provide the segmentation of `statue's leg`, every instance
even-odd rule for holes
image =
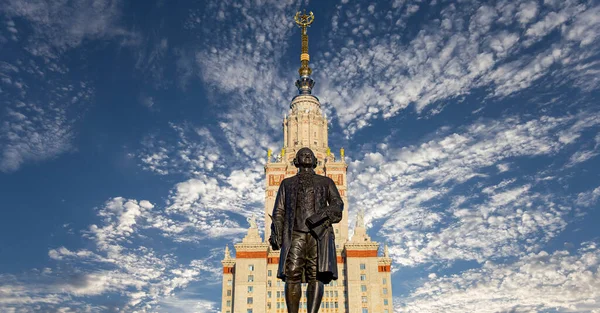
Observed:
[[[304,249],[306,241],[305,238],[304,233],[298,232],[293,232],[290,248],[286,261],[286,276],[285,293],[287,309],[288,313],[298,313],[301,296],[301,288],[302,274],[305,263]]]
[[[285,287],[285,293],[287,309],[287,313],[298,313],[299,309],[299,305],[301,297],[301,283],[296,283],[286,282]]]
[[[324,284],[320,281],[317,280],[317,241],[311,234],[307,234],[307,243],[306,250],[307,254],[306,263],[306,270],[308,283],[307,290],[307,313],[317,313],[320,307],[324,291]]]

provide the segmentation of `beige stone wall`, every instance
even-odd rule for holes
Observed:
[[[266,312],[266,290],[267,266],[265,258],[237,258],[235,272],[236,279],[235,284],[235,298],[234,300],[235,312],[246,312],[246,309],[251,308],[255,312]],[[252,277],[252,281],[249,281],[248,277]]]
[[[381,292],[381,310],[375,312],[390,313],[394,312],[392,300],[391,272],[380,272],[379,278],[381,284],[381,288],[379,288]]]
[[[234,278],[234,274],[223,274],[222,291],[222,296],[221,313],[233,313],[233,300]]]
[[[248,233],[241,243],[235,245],[237,258],[224,258],[223,267],[235,267],[234,273],[223,273],[222,313],[246,313],[249,308],[255,313],[288,313],[285,307],[284,284],[277,277],[279,251],[271,251],[264,239],[269,238],[271,221],[267,215],[272,213],[274,203],[281,180],[296,174],[297,170],[291,162],[300,148],[307,146],[314,151],[321,164],[315,169],[318,174],[330,177],[336,184],[345,204],[342,221],[334,226],[338,256],[345,256],[348,251],[354,251],[354,256],[342,258],[342,262],[338,264],[339,279],[326,286],[320,313],[363,313],[363,307],[370,313],[393,313],[390,267],[392,261],[386,254],[383,258],[377,255],[379,244],[370,240],[363,225],[357,225],[351,240],[348,231],[347,163],[332,152],[328,154],[328,129],[327,120],[323,115],[318,101],[315,97],[302,95],[295,97],[290,106],[289,115],[283,119],[284,143],[283,149],[284,153],[278,162],[277,157],[281,152],[277,151],[274,157],[265,164],[265,226],[263,239],[259,236],[258,229],[249,229]],[[304,295],[301,300],[301,313],[306,313],[306,299]],[[388,266],[384,272],[380,266]],[[252,275],[252,281],[248,281],[248,275]],[[250,305],[247,298],[253,298]],[[303,293],[307,290],[304,284]],[[365,252],[368,256],[360,255]]]

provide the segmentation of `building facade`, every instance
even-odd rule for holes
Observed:
[[[272,251],[268,243],[271,223],[269,215],[272,211],[279,185],[284,178],[296,175],[297,169],[292,163],[298,149],[308,146],[315,154],[318,160],[318,165],[314,172],[330,177],[335,183],[345,204],[342,220],[333,226],[336,238],[337,260],[339,279],[326,285],[320,312],[327,313],[393,313],[391,277],[391,260],[385,246],[382,257],[378,254],[380,244],[372,241],[366,232],[362,212],[358,214],[353,236],[348,238],[347,165],[344,159],[344,150],[340,149],[339,158],[332,153],[328,141],[328,121],[322,111],[319,99],[311,94],[314,82],[310,77],[312,71],[309,66],[308,41],[306,30],[314,18],[310,15],[296,15],[296,22],[302,29],[302,47],[300,77],[295,83],[300,93],[292,99],[289,111],[283,120],[283,147],[275,157],[269,150],[265,167],[265,206],[264,217],[265,221],[264,238],[260,236],[256,223],[252,221],[247,234],[240,243],[235,244],[235,256],[231,257],[231,252],[227,246],[223,260],[222,313],[287,313],[284,292],[284,283],[276,277],[279,260],[279,251]],[[302,296],[300,312],[306,312],[306,297]],[[304,294],[306,289],[303,283]]]

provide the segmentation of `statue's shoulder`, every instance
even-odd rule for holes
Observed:
[[[330,178],[329,177],[317,174],[315,174],[315,181],[318,183],[322,184],[326,184],[333,183],[333,180]]]
[[[296,177],[297,176],[290,176],[292,177],[288,177],[283,179],[280,184],[283,185],[288,185],[294,181]]]

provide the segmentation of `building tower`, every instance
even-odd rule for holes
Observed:
[[[299,92],[291,101],[289,112],[283,117],[283,147],[275,157],[269,149],[265,167],[266,182],[265,195],[265,219],[264,240],[260,235],[254,218],[249,219],[250,227],[242,242],[235,245],[235,258],[231,257],[229,248],[225,248],[225,257],[222,262],[223,266],[222,313],[287,313],[285,306],[284,283],[276,277],[279,259],[279,251],[271,251],[268,241],[270,234],[271,219],[267,216],[272,212],[279,185],[284,178],[293,176],[298,172],[292,161],[300,147],[309,147],[318,159],[317,174],[328,176],[335,182],[345,205],[342,220],[334,226],[336,242],[339,279],[325,286],[325,291],[320,312],[327,313],[386,313],[393,312],[391,289],[391,260],[385,247],[383,256],[378,255],[379,243],[371,241],[366,232],[363,211],[358,213],[353,238],[348,237],[347,165],[344,159],[344,148],[340,149],[339,158],[332,153],[328,141],[328,122],[322,111],[319,99],[311,94],[315,83],[311,77],[312,71],[309,65],[308,40],[307,29],[314,20],[314,15],[298,12],[295,17],[295,21],[301,29],[302,48],[300,58],[299,79],[295,82]],[[300,312],[306,312],[306,298],[302,297]]]

